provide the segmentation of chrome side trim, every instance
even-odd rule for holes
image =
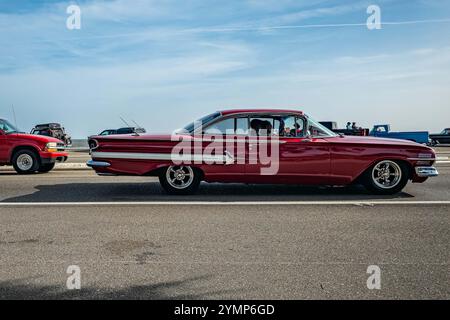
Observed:
[[[435,161],[438,159],[434,158],[407,158],[407,160],[414,161]]]
[[[225,139],[209,139],[197,138],[195,137],[189,141],[195,142],[199,142],[212,143],[212,142],[219,143],[243,143],[250,142],[244,138],[248,138],[256,143],[262,141],[258,139],[258,136],[257,136],[244,135],[239,137],[242,139],[235,139],[231,138]],[[273,138],[275,139],[268,139],[264,141],[268,141],[269,144],[273,143],[282,144],[286,143],[286,141]],[[284,139],[298,139],[303,137],[281,137]],[[173,139],[175,140],[166,140],[174,142],[173,141],[177,142],[178,141],[182,141],[182,139],[176,140],[178,139]]]
[[[103,162],[91,160],[90,160],[85,164],[89,167],[109,167],[111,164],[107,162]]]
[[[144,160],[154,160],[173,161],[177,161],[181,162],[185,161],[200,162],[214,162],[219,163],[230,164],[234,163],[234,158],[227,152],[223,156],[219,155],[186,154],[180,155],[181,154],[169,153],[165,154],[159,153],[136,153],[114,152],[92,152],[92,158],[107,159],[121,159]],[[110,165],[108,162],[108,166]]]
[[[416,167],[415,169],[417,176],[422,177],[434,177],[439,175],[439,174],[436,168],[432,167]]]

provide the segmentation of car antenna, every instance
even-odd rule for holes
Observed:
[[[18,130],[17,127],[18,129],[16,115],[13,103],[11,106],[14,120],[15,124],[16,130]]]
[[[120,116],[118,117],[125,123],[127,127],[132,127]],[[134,131],[134,135],[140,136],[139,135],[139,134],[135,132]]]
[[[138,128],[142,128],[136,121],[132,120],[131,120]]]

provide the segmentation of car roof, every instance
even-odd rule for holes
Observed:
[[[45,123],[43,124],[37,124],[36,127],[41,126],[61,126],[61,124],[59,123]]]
[[[229,115],[247,113],[275,113],[273,114],[282,113],[292,113],[301,115],[305,114],[303,112],[298,110],[280,109],[230,109],[228,110],[224,110],[218,111],[223,115]]]

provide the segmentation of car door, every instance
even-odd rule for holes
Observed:
[[[254,134],[249,136],[248,150],[249,158],[252,159],[259,157],[265,153],[265,149],[271,149],[271,152],[267,152],[268,156],[265,160],[265,164],[260,162],[255,164],[249,163],[246,167],[246,173],[252,181],[266,183],[287,183],[310,184],[327,184],[330,174],[330,152],[329,143],[316,132],[316,136],[309,136],[307,133],[307,119],[298,115],[280,115],[271,117],[273,125],[272,134],[265,136],[255,136]]]
[[[231,116],[233,117],[221,118],[208,125],[203,131],[201,138],[201,142],[202,154],[206,160],[212,154],[220,159],[223,155],[227,162],[225,163],[221,162],[203,165],[202,168],[205,173],[206,180],[210,182],[245,182],[245,174],[246,145],[248,130],[248,121],[246,116]],[[199,137],[194,136],[194,140],[197,141],[197,147],[194,146],[195,152],[198,152],[198,143]]]

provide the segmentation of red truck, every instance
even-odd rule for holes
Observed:
[[[64,143],[57,139],[51,137],[21,133],[11,124],[7,120],[0,119],[0,166],[7,165],[12,165],[18,174],[29,174],[37,172],[43,173],[51,171],[54,167],[56,162],[63,162],[67,160],[68,154],[64,148]]]

